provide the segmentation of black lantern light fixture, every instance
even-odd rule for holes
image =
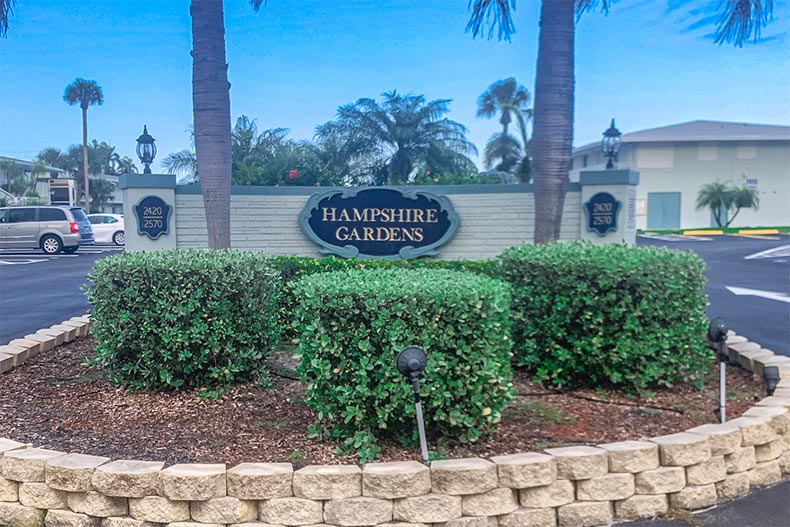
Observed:
[[[726,343],[728,331],[728,328],[724,320],[720,318],[715,318],[710,321],[707,333],[707,337],[711,347],[718,350],[718,357],[720,373],[719,408],[718,412],[720,423],[726,423],[726,364],[728,359]]]
[[[620,150],[621,142],[620,138],[622,134],[615,126],[615,122],[613,117],[610,127],[603,134],[603,138],[601,144],[601,149],[608,160],[606,165],[606,169],[614,169],[614,163],[617,159],[618,154]]]
[[[143,134],[138,137],[137,142],[136,153],[145,167],[143,173],[146,174],[151,174],[150,164],[152,163],[156,153],[155,139],[147,133],[147,125],[144,125]]]
[[[398,370],[411,383],[415,401],[415,407],[421,451],[423,463],[426,465],[430,464],[428,453],[425,429],[420,396],[419,379],[427,364],[427,355],[421,348],[414,346],[408,346],[399,353],[396,358],[396,365]]]
[[[768,396],[773,396],[777,386],[780,380],[780,372],[778,366],[765,366],[763,370],[763,376],[766,388],[766,392]]]

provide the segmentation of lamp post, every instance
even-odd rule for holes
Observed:
[[[151,174],[150,164],[152,163],[156,153],[155,139],[147,133],[147,125],[144,125],[143,134],[138,137],[137,142],[136,153],[145,167],[143,173],[146,174]]]
[[[621,144],[620,138],[622,134],[615,126],[614,118],[613,117],[610,127],[603,134],[603,138],[601,144],[601,150],[608,159],[605,169],[614,169],[614,163],[617,159]]]
[[[419,377],[426,367],[427,361],[427,356],[423,350],[414,346],[410,346],[403,349],[396,357],[396,364],[398,369],[411,383],[415,399],[415,405],[419,437],[422,457],[424,465],[429,465],[430,463],[428,455],[427,444],[421,402],[419,391]]]
[[[728,329],[723,319],[719,318],[715,318],[710,323],[707,332],[708,338],[711,344],[717,351],[720,368],[720,400],[719,413],[720,423],[726,423],[726,365],[727,359],[726,342]]]

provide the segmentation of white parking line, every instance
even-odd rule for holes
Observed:
[[[781,246],[769,249],[743,257],[747,260],[754,259],[771,258],[775,258],[790,257],[790,245]]]
[[[682,235],[666,234],[668,235],[661,235],[641,234],[640,237],[647,239],[652,239],[657,240],[674,242],[685,241],[712,241],[711,238],[702,237],[698,236]]]

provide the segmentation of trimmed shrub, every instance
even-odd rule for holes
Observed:
[[[315,274],[355,269],[382,269],[395,268],[418,269],[445,269],[472,272],[492,276],[496,268],[496,260],[441,260],[428,258],[411,260],[343,259],[332,256],[321,258],[316,258],[292,256],[273,256],[272,263],[283,277],[283,289],[278,305],[281,326],[286,339],[291,339],[297,336],[291,326],[292,314],[296,309],[298,302],[293,292],[293,287],[299,278]]]
[[[199,387],[216,393],[231,383],[248,380],[263,371],[263,358],[279,339],[276,305],[281,285],[280,274],[269,264],[269,258],[258,254],[229,250],[180,250],[125,253],[98,261],[88,278],[92,283],[87,296],[93,307],[93,332],[98,342],[94,364],[109,370],[113,381],[134,388],[170,389]]]
[[[300,372],[309,385],[307,389],[307,404],[316,410],[321,423],[312,428],[312,433],[344,441],[342,451],[357,450],[363,460],[372,458],[378,450],[376,440],[384,437],[411,442],[416,439],[413,397],[410,386],[396,368],[395,357],[407,345],[417,345],[426,351],[429,360],[421,382],[426,427],[432,435],[473,441],[500,419],[500,410],[513,396],[509,330],[509,287],[503,282],[475,274],[442,270],[373,269],[318,274],[304,278],[294,286],[299,303],[294,322],[300,333],[298,352],[301,357]]]
[[[706,297],[704,293],[704,262],[692,253],[659,248],[636,248],[623,245],[595,245],[583,242],[522,246],[506,250],[499,257],[501,276],[513,285],[512,313],[515,363],[533,369],[539,379],[558,386],[580,384],[595,385],[617,385],[640,392],[653,385],[671,386],[676,381],[689,380],[698,384],[712,357],[710,350],[704,345]]]

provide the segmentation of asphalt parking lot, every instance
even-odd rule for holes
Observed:
[[[731,329],[775,353],[790,356],[790,235],[732,236],[716,236],[640,236],[637,242],[638,246],[662,246],[677,250],[692,251],[701,257],[708,264],[705,273],[708,280],[706,291],[709,297],[709,318],[722,317]]]

